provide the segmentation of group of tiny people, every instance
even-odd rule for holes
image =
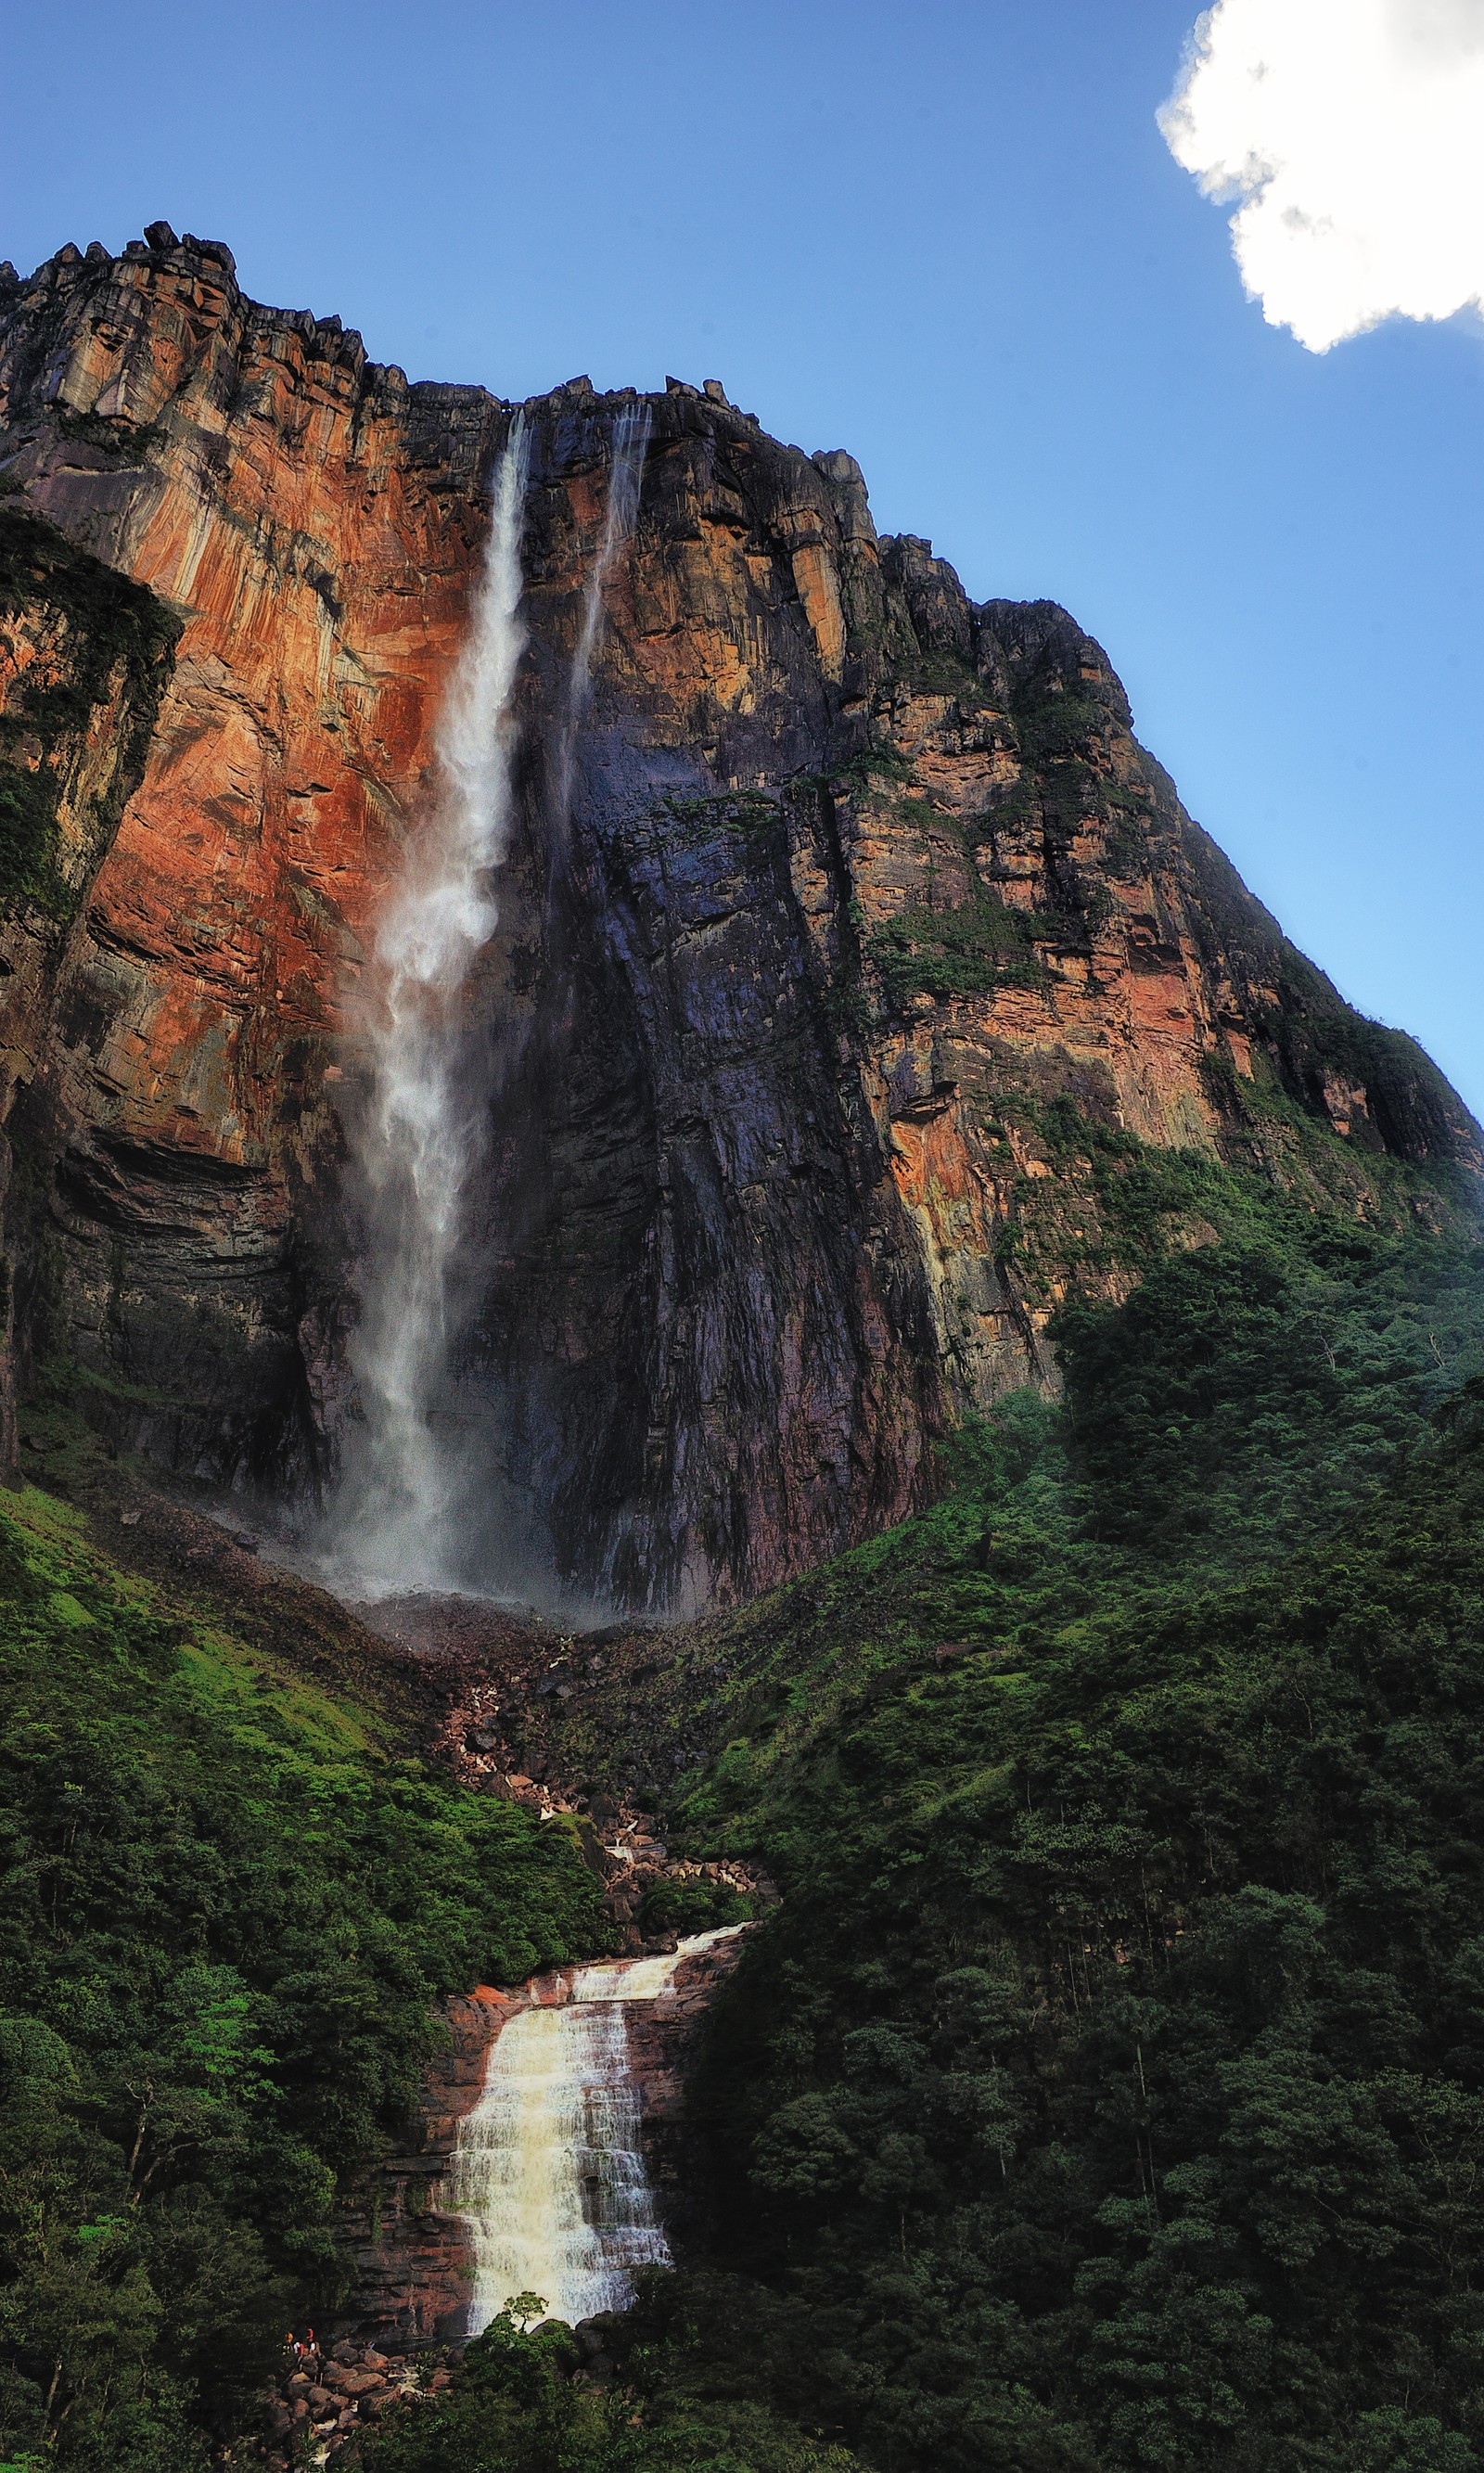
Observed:
[[[300,2339],[290,2329],[285,2341],[285,2358],[291,2374],[299,2370],[317,2375],[323,2366],[323,2356],[313,2326],[307,2328],[304,2338]]]

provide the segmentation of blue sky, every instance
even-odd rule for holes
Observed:
[[[26,271],[67,239],[119,247],[154,217],[231,243],[246,288],[275,304],[339,313],[379,360],[521,396],[586,370],[600,386],[714,376],[771,430],[808,448],[847,444],[864,466],[879,526],[929,535],[975,595],[1055,596],[1105,642],[1130,691],[1138,730],[1256,890],[1356,1004],[1421,1036],[1477,1110],[1484,1110],[1484,1031],[1475,996],[1481,903],[1484,339],[1475,321],[1395,323],[1314,356],[1244,300],[1224,218],[1171,157],[1155,124],[1196,14],[1193,0],[776,1],[449,5],[53,6],[10,0],[0,116],[0,250]]]

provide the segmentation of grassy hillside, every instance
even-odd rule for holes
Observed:
[[[218,1607],[122,1572],[97,1548],[79,1513],[35,1491],[0,1501],[0,2460],[172,2473],[204,2461],[200,2426],[229,2427],[290,2322],[323,2310],[340,2286],[332,2225],[336,2189],[404,2111],[431,2036],[430,2005],[442,1990],[533,1969],[604,1945],[595,1886],[565,1840],[513,1805],[464,1793],[404,1753],[409,1724],[391,1682],[324,1682],[221,1620]]]

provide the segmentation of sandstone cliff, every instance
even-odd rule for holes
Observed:
[[[898,1518],[925,1497],[934,1436],[1015,1385],[1056,1380],[1045,1326],[1070,1284],[1119,1292],[1139,1258],[1107,1198],[1147,1146],[1277,1178],[1325,1209],[1388,1222],[1476,1209],[1479,1129],[1416,1046],[1354,1016],[1246,892],[1134,738],[1123,693],[1102,651],[1053,605],[972,604],[924,541],[877,539],[855,463],[778,444],[710,386],[654,396],[636,537],[611,578],[592,695],[564,795],[568,667],[603,511],[616,398],[577,381],[531,403],[516,841],[473,1000],[489,1032],[491,1144],[474,1221],[465,1361],[497,1410],[471,1440],[488,1501],[519,1501],[565,1582],[631,1604],[688,1605],[754,1590]],[[358,1232],[345,1188],[343,1122],[364,1067],[347,1014],[378,904],[429,797],[433,719],[464,628],[509,407],[474,388],[409,384],[337,323],[260,308],[239,293],[229,252],[155,228],[121,257],[66,249],[24,283],[0,268],[0,469],[20,503],[152,594],[181,634],[136,790],[14,1051],[12,1121],[44,1206],[12,1231],[24,1280],[46,1293],[93,1414],[117,1437],[213,1479],[304,1493],[324,1477],[348,1411],[344,1352]],[[1209,1236],[1195,1208],[1166,1213],[1178,1242]]]

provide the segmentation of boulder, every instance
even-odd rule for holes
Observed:
[[[336,2393],[345,2399],[352,2400],[384,2390],[387,2385],[385,2377],[380,2373],[361,2367],[339,2370],[333,2382]]]

